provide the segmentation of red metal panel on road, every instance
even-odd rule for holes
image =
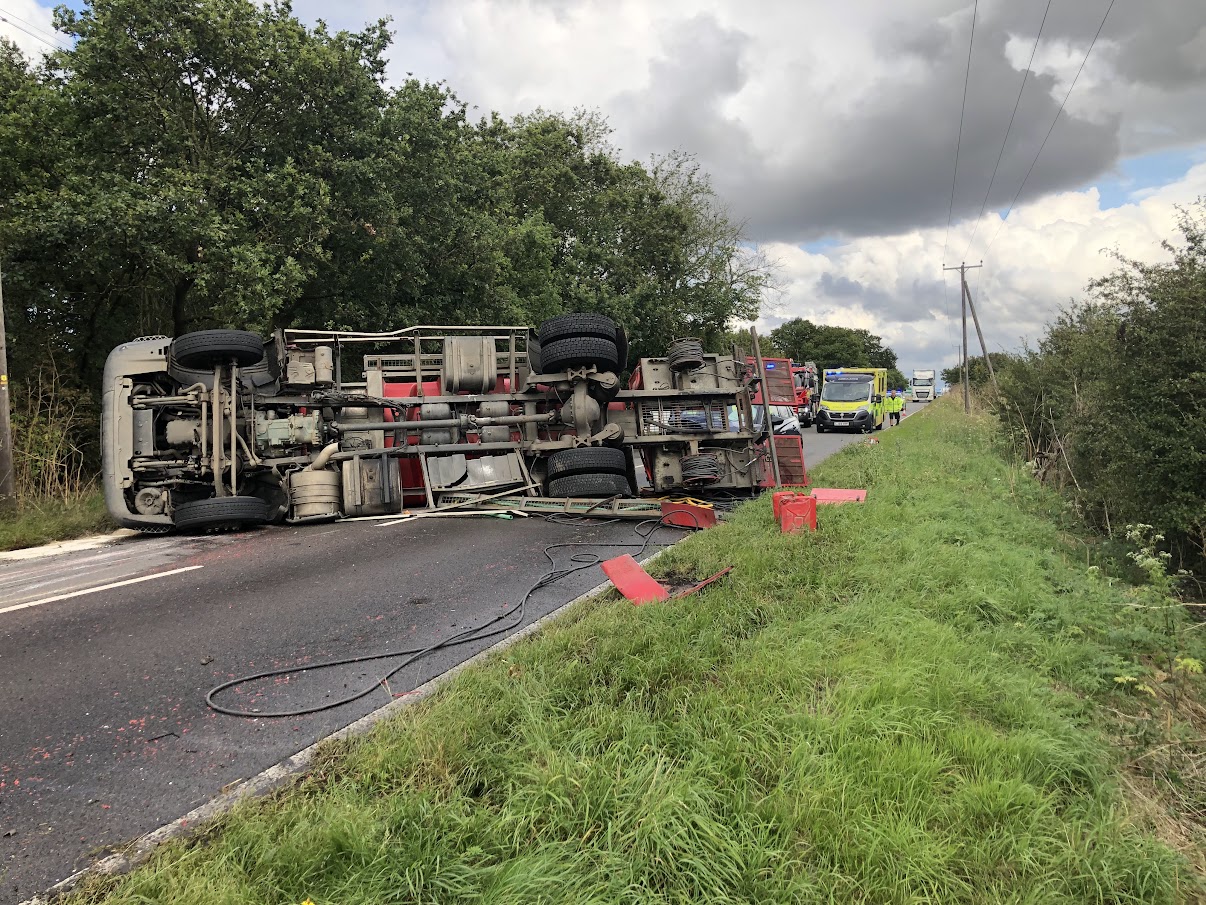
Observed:
[[[623,596],[635,605],[666,601],[670,596],[666,588],[651,577],[631,555],[625,554],[619,557],[604,561],[602,565],[604,572]]]
[[[814,488],[810,494],[821,504],[834,504],[852,502],[865,502],[867,491],[863,489]]]

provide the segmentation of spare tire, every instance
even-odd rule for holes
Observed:
[[[197,532],[220,528],[238,528],[266,523],[269,516],[267,503],[257,497],[247,496],[228,496],[185,502],[176,506],[173,513],[173,522],[178,531]]]
[[[626,476],[617,474],[580,474],[550,480],[548,486],[549,497],[603,498],[617,496],[627,497],[633,495]]]
[[[538,374],[542,373],[542,363],[540,342],[535,336],[529,335],[526,344],[526,350],[530,374]]]
[[[596,337],[576,337],[541,344],[542,373],[557,373],[572,367],[583,367],[594,366],[601,371],[616,371],[619,367],[619,358],[616,343],[612,340]]]
[[[604,315],[594,314],[565,314],[544,321],[539,327],[539,339],[542,344],[562,339],[581,337],[592,337],[617,341],[617,326],[611,318]]]
[[[548,463],[548,476],[550,480],[582,474],[606,474],[627,475],[628,459],[624,450],[611,447],[578,447],[559,451],[550,456]]]
[[[258,334],[246,331],[219,329],[198,331],[186,334],[174,340],[171,347],[171,353],[176,362],[184,368],[200,370],[209,370],[220,364],[224,365],[233,360],[242,368],[260,363],[264,356],[264,342]]]

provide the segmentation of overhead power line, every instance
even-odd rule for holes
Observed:
[[[959,158],[961,146],[961,138],[964,121],[972,55],[974,44],[974,33],[976,20],[978,12],[978,0],[975,0],[969,40],[969,47],[957,140],[955,160],[948,212],[948,220],[944,242],[943,258],[942,262],[944,267],[953,212],[953,205],[955,196]]]
[[[1037,152],[1005,214],[985,249],[985,254],[995,241],[1022,193],[1027,182],[1045,147],[1086,64],[1089,57],[1114,5],[1115,0],[1111,0],[1076,74]]]
[[[34,25],[4,9],[0,9],[0,22],[4,22],[15,29],[40,42],[55,49],[64,49],[64,45],[58,42],[53,36]]]
[[[985,211],[996,176],[1005,151],[1010,133],[1015,120],[1037,50],[1045,23],[1051,7],[1051,0],[1048,0],[1028,62],[1023,72],[1023,77],[1015,103],[999,153],[970,239],[963,255],[965,261],[973,244]]]

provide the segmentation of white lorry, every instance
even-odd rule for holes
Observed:
[[[935,371],[931,369],[925,370],[914,369],[913,373],[911,399],[915,402],[926,402],[933,401],[935,397]]]

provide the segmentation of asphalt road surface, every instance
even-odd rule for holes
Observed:
[[[481,625],[516,604],[549,567],[545,546],[566,543],[594,544],[602,558],[638,550],[613,545],[642,543],[631,523],[557,523],[539,519],[456,518],[412,520],[392,525],[363,521],[199,537],[144,537],[38,558],[0,562],[0,902],[22,902],[130,840],[188,812],[238,780],[251,777],[498,641],[496,636],[429,654],[359,701],[314,715],[282,719],[233,717],[214,713],[203,701],[208,688],[247,673],[429,643]],[[252,710],[293,709],[331,701],[374,681],[394,660],[291,675],[233,690],[223,702]],[[522,620],[528,624],[604,580],[598,567],[577,573],[534,595]],[[806,463],[811,467],[858,435],[807,432],[804,436]],[[683,533],[664,528],[654,540],[668,544]],[[579,549],[552,550],[560,567]]]

